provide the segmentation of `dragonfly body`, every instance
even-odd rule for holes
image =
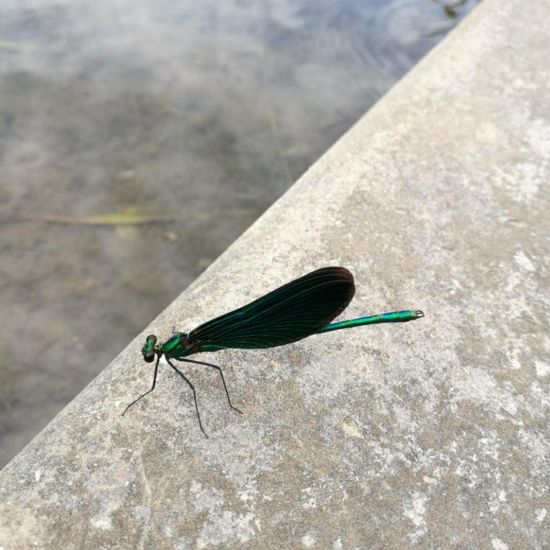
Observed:
[[[240,308],[205,323],[188,333],[177,332],[163,343],[157,343],[156,335],[149,335],[142,349],[144,360],[150,363],[156,360],[152,388],[129,404],[123,414],[135,403],[154,390],[160,358],[164,356],[167,362],[189,386],[193,392],[199,425],[205,435],[200,418],[194,386],[172,361],[176,360],[208,366],[219,370],[230,407],[240,412],[231,403],[221,368],[214,364],[188,359],[189,355],[201,352],[212,352],[227,348],[244,349],[270,348],[295,342],[311,335],[372,324],[405,322],[424,317],[421,310],[406,310],[375,315],[331,323],[348,305],[355,292],[353,276],[347,269],[340,267],[328,267],[317,270],[291,282]]]

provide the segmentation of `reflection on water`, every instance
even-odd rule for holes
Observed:
[[[475,1],[436,2],[432,0],[215,0],[191,1],[155,0],[103,2],[88,0],[4,1],[0,8],[0,311],[0,467],[16,452],[138,332],[203,270],[390,86],[475,5]],[[106,215],[110,223],[85,223]]]

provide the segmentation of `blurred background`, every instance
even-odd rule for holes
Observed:
[[[0,468],[17,452],[136,335],[300,176],[332,143],[477,4],[474,0],[108,0],[0,0]]]

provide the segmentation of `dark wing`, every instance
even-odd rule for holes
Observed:
[[[355,292],[353,276],[347,269],[340,267],[327,267],[315,271],[291,282],[240,308],[205,323],[190,332],[187,337],[202,351],[211,351],[224,348],[239,348],[248,349],[273,347],[294,342],[315,333],[335,318],[347,307]]]

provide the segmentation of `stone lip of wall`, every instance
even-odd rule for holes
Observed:
[[[394,548],[399,547],[542,548],[550,538],[548,417],[550,366],[548,343],[548,186],[550,176],[550,67],[548,63],[550,4],[544,0],[502,2],[486,0],[295,183],[295,185],[134,341],[0,473],[0,546],[6,548],[160,548],[245,547]],[[427,317],[412,323],[361,328],[316,336],[285,347],[254,351],[225,351],[201,356],[223,365],[231,396],[244,415],[229,410],[217,371],[193,365],[182,367],[196,386],[207,440],[198,428],[189,389],[163,364],[156,391],[122,418],[125,405],[150,386],[153,368],[141,360],[140,348],[147,333],[169,336],[174,325],[183,330],[242,304],[295,277],[323,265],[345,265],[355,274],[357,293],[343,318],[396,309],[423,308]]]

